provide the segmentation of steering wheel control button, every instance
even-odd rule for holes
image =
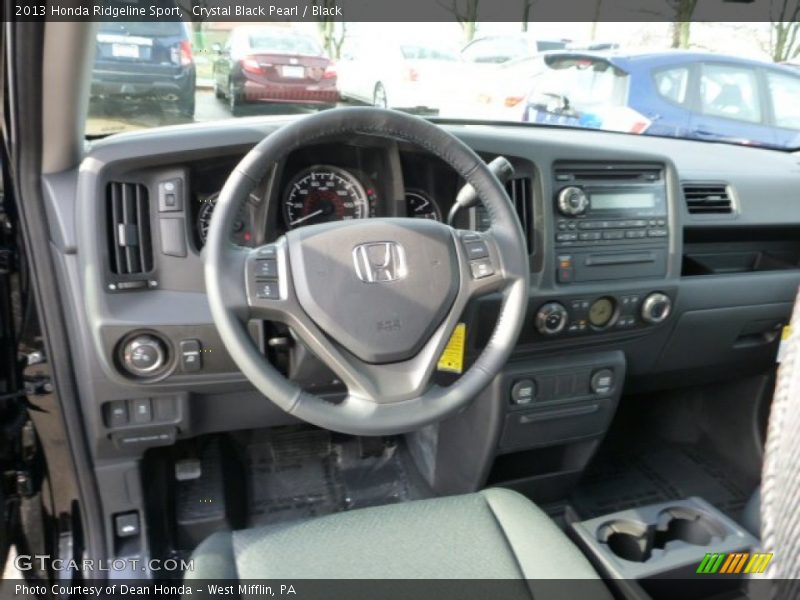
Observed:
[[[277,258],[277,248],[273,245],[269,245],[267,246],[262,246],[257,250],[257,254],[258,258]]]
[[[514,383],[511,389],[511,399],[513,404],[520,405],[530,404],[535,399],[536,393],[536,382],[532,379],[522,379]]]
[[[258,280],[256,283],[256,294],[257,298],[262,299],[275,300],[280,298],[278,281],[274,280]]]
[[[278,278],[277,259],[264,258],[266,259],[259,258],[256,262],[256,277],[274,278]]]
[[[561,332],[566,326],[569,316],[566,308],[561,304],[557,302],[549,302],[541,307],[537,313],[535,321],[537,329],[542,335],[555,335]]]
[[[151,335],[142,334],[131,339],[126,343],[123,349],[123,365],[128,372],[136,376],[143,377],[153,376],[166,366],[166,350],[162,341]]]
[[[592,376],[590,382],[591,389],[593,393],[603,395],[608,394],[613,390],[615,379],[613,370],[605,368],[607,369],[601,369],[595,372]]]
[[[652,324],[658,324],[667,319],[671,311],[671,299],[665,294],[658,292],[649,294],[642,303],[641,314],[642,319],[647,323]]]
[[[152,422],[152,408],[151,401],[148,397],[144,399],[137,399],[132,401],[132,422],[136,424],[146,424]]]
[[[201,370],[202,366],[202,360],[201,345],[198,340],[184,340],[180,342],[180,362],[182,371],[187,372],[196,372]]]
[[[464,246],[468,257],[471,260],[486,258],[489,256],[488,249],[484,241],[465,242]]]
[[[479,279],[488,277],[494,274],[494,270],[491,261],[488,259],[483,259],[481,260],[475,260],[470,262],[470,266],[473,279]]]

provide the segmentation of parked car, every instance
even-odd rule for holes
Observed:
[[[237,114],[243,105],[255,103],[288,103],[321,106],[333,106],[338,102],[337,73],[333,63],[316,39],[307,35],[276,27],[254,26],[244,26],[233,29],[224,46],[216,45],[214,49],[217,55],[213,65],[213,77],[216,98],[226,98],[233,114]]]
[[[196,72],[189,32],[185,23],[178,21],[149,21],[129,22],[107,21],[99,24],[96,36],[96,50],[94,66],[92,73],[91,99],[133,101],[154,100],[174,106],[184,116],[193,118],[195,109],[195,90]]]
[[[570,41],[565,39],[553,40],[537,39],[524,33],[517,35],[497,35],[480,37],[467,44],[460,52],[462,60],[472,63],[480,63],[501,64],[512,60],[535,56],[541,52],[564,49]]]
[[[800,139],[800,73],[790,67],[719,54],[673,51],[664,53],[616,54],[560,52],[549,53],[545,58],[547,69],[536,81],[528,96],[523,117],[525,121],[716,141],[724,141],[776,147],[795,147]]]
[[[478,120],[509,121],[518,122],[522,120],[526,105],[526,97],[535,80],[546,68],[542,56],[536,56],[509,61],[499,65],[477,77],[459,77],[444,93],[439,113],[440,117],[445,118]]]
[[[353,38],[346,41],[338,65],[340,90],[343,97],[381,107],[425,112],[438,110],[443,88],[447,80],[454,76],[458,63],[457,53],[428,44],[405,41],[377,40],[366,38]]]

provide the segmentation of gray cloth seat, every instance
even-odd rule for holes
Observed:
[[[519,493],[503,489],[490,489],[479,493],[361,509],[294,523],[212,534],[193,553],[194,569],[186,579],[441,579],[594,579],[593,598],[610,598],[604,585],[586,558],[546,514]]]

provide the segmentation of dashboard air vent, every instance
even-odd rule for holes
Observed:
[[[506,192],[512,203],[519,219],[519,224],[522,225],[522,230],[525,234],[525,239],[528,243],[528,252],[532,252],[533,244],[533,197],[532,190],[533,184],[530,177],[517,177],[506,182]],[[475,208],[475,228],[479,231],[486,231],[492,224],[487,212],[482,203]]]
[[[531,251],[531,236],[533,229],[533,201],[531,191],[532,183],[529,177],[510,179],[506,184],[506,190],[515,208],[526,239],[529,252]]]
[[[661,180],[663,168],[659,165],[652,164],[612,163],[608,164],[592,163],[559,163],[555,169],[555,177],[557,182],[583,182],[587,181],[602,182],[628,182],[651,183]]]
[[[142,184],[111,182],[107,188],[107,210],[110,272],[120,276],[145,274],[153,270],[153,251],[152,247],[149,202],[147,188]]]
[[[729,186],[723,183],[694,183],[683,183],[682,188],[687,207],[689,213],[695,215],[718,214],[731,214],[733,210],[732,200]]]
[[[532,236],[534,225],[532,188],[532,179],[529,177],[520,177],[509,180],[506,184],[506,190],[518,216],[527,241],[529,252],[532,248]],[[487,230],[491,224],[488,213],[483,205],[479,204],[476,209],[476,229],[483,231]]]

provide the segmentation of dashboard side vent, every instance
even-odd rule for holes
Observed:
[[[532,243],[531,237],[534,225],[533,212],[532,183],[529,177],[518,178],[510,179],[506,184],[506,190],[514,206],[525,236],[529,252],[531,251]]]
[[[591,181],[598,182],[628,182],[651,183],[661,180],[663,169],[661,165],[653,164],[613,163],[609,164],[589,163],[561,163],[556,165],[555,172],[556,181],[561,182]]]
[[[695,215],[720,214],[731,214],[733,211],[733,203],[730,189],[728,185],[723,183],[703,183],[694,182],[690,183],[683,183],[682,188],[687,208],[689,213]]]
[[[109,265],[112,273],[121,276],[145,274],[153,270],[153,252],[151,236],[150,209],[147,187],[141,184],[116,182],[110,182],[107,187],[107,209],[109,256]]]

